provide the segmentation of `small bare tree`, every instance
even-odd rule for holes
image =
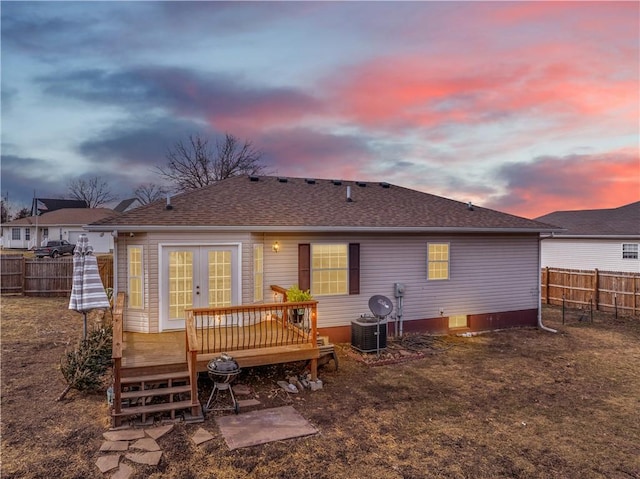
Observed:
[[[97,208],[118,198],[118,197],[113,194],[105,181],[102,181],[96,176],[86,179],[79,178],[70,180],[68,186],[68,190],[72,198],[78,200],[85,201],[89,208]]]
[[[163,198],[169,193],[168,189],[164,187],[154,183],[145,183],[137,186],[134,192],[135,197],[144,205],[159,200]]]
[[[177,191],[185,191],[203,187],[223,179],[243,174],[255,175],[264,172],[264,167],[260,162],[263,154],[255,148],[249,140],[242,142],[232,135],[226,133],[224,140],[216,142],[215,152],[210,148],[208,140],[196,135],[190,135],[188,144],[179,140],[167,154],[168,163],[165,167],[157,167],[158,174],[173,183]]]

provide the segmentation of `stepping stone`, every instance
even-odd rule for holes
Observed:
[[[96,465],[100,470],[103,473],[116,468],[119,464],[121,455],[119,454],[115,454],[113,455],[108,455],[100,457],[96,460]]]
[[[100,449],[101,452],[110,451],[124,451],[128,450],[129,445],[129,441],[104,441],[101,446]]]
[[[132,467],[125,463],[121,463],[119,467],[118,471],[114,473],[111,477],[111,479],[129,479],[133,473],[134,471]]]
[[[156,451],[152,452],[134,453],[129,453],[124,456],[131,461],[139,464],[156,466],[159,462],[163,453],[160,451]]]
[[[248,407],[257,406],[261,404],[261,402],[255,399],[248,399],[244,400],[238,400],[238,405],[240,408],[244,407]]]
[[[192,438],[192,439],[196,445],[199,445],[212,439],[213,439],[214,436],[203,428],[199,428],[196,432]]]
[[[232,386],[232,387],[234,394],[241,395],[248,395],[252,392],[249,386],[244,384],[237,384]]]
[[[174,426],[173,424],[168,424],[170,425],[166,425],[152,428],[146,429],[145,430],[146,435],[152,438],[157,440],[159,438],[172,430]]]
[[[107,440],[112,441],[124,441],[140,439],[146,436],[144,430],[128,429],[126,430],[110,431],[103,433],[103,437]]]
[[[159,451],[160,447],[157,443],[153,438],[148,437],[146,438],[140,439],[131,445],[131,449],[141,449],[147,451]]]

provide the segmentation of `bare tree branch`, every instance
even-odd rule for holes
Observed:
[[[167,152],[167,165],[163,167],[157,167],[157,172],[172,183],[177,191],[183,191],[200,188],[229,177],[245,174],[255,175],[264,171],[264,167],[260,162],[263,154],[254,148],[249,140],[242,143],[233,135],[225,134],[224,141],[217,141],[215,154],[210,148],[208,140],[196,135],[190,135],[188,143],[181,141],[176,142],[173,148]]]
[[[169,193],[168,189],[162,186],[158,185],[154,183],[145,183],[137,186],[138,187],[134,190],[134,194],[140,203],[144,205],[159,200],[163,198]]]
[[[72,198],[78,200],[85,201],[89,208],[97,208],[117,199],[118,197],[112,193],[106,182],[101,180],[96,176],[87,179],[79,178],[70,180],[68,186],[68,190]]]

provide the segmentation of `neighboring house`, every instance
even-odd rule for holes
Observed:
[[[241,176],[223,180],[211,186],[172,197],[169,204],[163,200],[87,226],[89,231],[116,235],[116,289],[129,295],[137,306],[125,309],[124,330],[149,333],[184,329],[184,306],[247,304],[274,301],[270,284],[287,288],[295,283],[311,291],[318,303],[318,330],[336,341],[349,340],[351,321],[370,313],[367,300],[378,293],[394,300],[394,316],[401,320],[404,331],[428,331],[436,333],[483,330],[537,324],[539,291],[539,236],[555,229],[539,222],[384,183]],[[229,277],[216,297],[226,299],[217,303],[205,285],[224,266],[211,259],[215,252],[223,252]],[[405,285],[401,312],[394,296],[394,283]],[[175,263],[181,255],[190,259],[178,269]],[[129,290],[135,273],[136,292]],[[184,304],[185,298],[193,298],[192,304]]]
[[[62,209],[75,208],[89,208],[88,204],[83,200],[58,199],[44,198],[34,198],[32,202],[31,216],[33,216]]]
[[[117,214],[113,210],[105,208],[64,208],[49,212],[16,220],[2,224],[2,242],[3,248],[22,249],[31,249],[44,244],[49,240],[66,240],[75,244],[80,234],[85,232],[82,226]],[[88,233],[90,242],[96,253],[107,253],[114,250],[114,241],[111,235],[98,232]]]
[[[128,198],[130,199],[123,200],[116,206],[112,209],[117,212],[122,213],[131,210],[140,206],[142,206],[142,204],[138,198]]]
[[[542,267],[550,267],[572,269],[639,273],[640,269],[640,201],[616,208],[569,211],[558,211],[536,218],[537,221],[555,225],[564,229],[545,238],[542,242]]]

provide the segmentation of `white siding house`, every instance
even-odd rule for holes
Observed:
[[[53,211],[12,221],[2,224],[2,247],[8,249],[31,249],[40,246],[50,240],[66,240],[75,245],[80,234],[85,233],[83,226],[89,223],[117,214],[113,210],[105,208],[64,208]],[[113,251],[114,245],[114,238],[110,235],[98,232],[88,233],[89,240],[96,253],[108,253]]]
[[[537,218],[541,222],[556,225],[564,229],[542,240],[542,263],[543,267],[620,272],[640,273],[640,201],[631,204],[611,209],[568,211],[559,211]]]
[[[385,183],[242,176],[224,180],[207,187],[160,201],[87,226],[89,231],[116,236],[116,291],[129,295],[124,316],[124,331],[155,333],[184,328],[184,321],[173,314],[182,307],[218,304],[216,298],[227,298],[233,305],[274,302],[271,284],[286,288],[295,284],[311,291],[318,302],[318,330],[338,342],[349,341],[351,322],[369,312],[368,301],[374,295],[385,295],[394,302],[389,328],[402,326],[404,332],[427,331],[441,333],[484,330],[516,326],[535,326],[538,320],[540,235],[555,231],[549,225]],[[394,283],[403,283],[405,292],[401,302],[394,294]],[[255,262],[254,252],[260,251],[260,262]],[[217,275],[224,270],[224,279]]]

